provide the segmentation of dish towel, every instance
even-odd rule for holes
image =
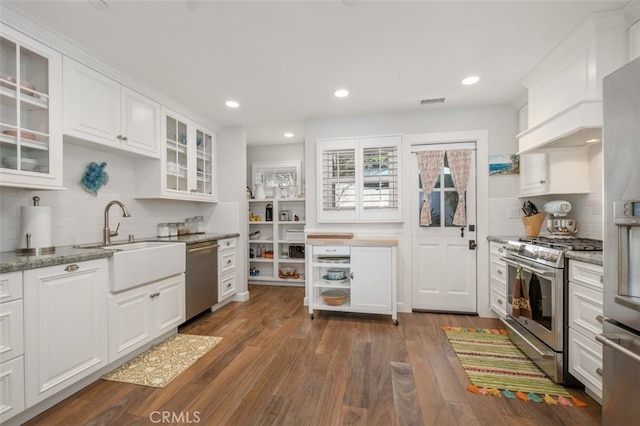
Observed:
[[[516,276],[514,284],[514,288],[512,306],[512,317],[519,317],[532,318],[531,306],[528,293],[525,289],[526,286],[523,274],[522,269],[518,268],[516,272]]]
[[[529,298],[531,307],[532,315],[532,320],[541,320],[543,316],[542,298],[541,287],[539,280],[537,275],[533,274],[530,280],[529,285]]]

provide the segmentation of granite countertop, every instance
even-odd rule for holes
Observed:
[[[0,273],[5,273],[10,272],[56,265],[110,257],[114,252],[111,250],[105,250],[101,248],[77,248],[77,246],[61,246],[56,248],[55,253],[43,255],[33,256],[18,255],[14,252],[0,252]],[[136,242],[148,241],[171,242],[183,242],[186,244],[192,244],[201,242],[214,241],[222,239],[238,237],[239,233],[212,233],[208,234],[194,234],[177,237],[154,237],[135,239]],[[121,243],[125,241],[113,242],[116,243]]]
[[[569,259],[579,260],[585,262],[602,266],[603,264],[603,257],[602,252],[596,251],[567,251],[564,258]]]

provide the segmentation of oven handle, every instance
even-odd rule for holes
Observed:
[[[511,260],[505,257],[499,258],[509,265],[520,268],[528,272],[537,274],[538,275],[551,278],[555,276],[555,272],[548,270],[543,270],[531,267]]]

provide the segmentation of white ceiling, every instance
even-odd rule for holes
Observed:
[[[457,1],[335,0],[313,1],[137,1],[107,0],[108,10],[97,10],[84,0],[65,1],[1,0],[13,5],[37,21],[75,40],[115,66],[157,88],[219,126],[240,125],[245,126],[249,145],[276,144],[304,141],[304,119],[366,113],[489,105],[514,102],[523,91],[521,80],[543,57],[592,12],[622,8],[629,1],[569,1],[547,0]],[[461,86],[461,79],[472,74],[480,76],[480,82],[473,86]],[[419,100],[446,97],[445,103],[419,107]],[[334,98],[333,91],[347,87],[351,95],[343,99]],[[229,98],[241,103],[240,109],[230,110],[223,104]],[[296,136],[290,140],[283,137],[285,131],[293,132]]]

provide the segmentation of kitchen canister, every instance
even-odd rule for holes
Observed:
[[[39,203],[40,198],[37,196],[33,196],[33,206],[21,206],[20,211],[21,223],[19,245],[15,253],[25,255],[37,255],[55,253],[55,247],[53,246],[52,229],[52,216],[51,207],[40,206]]]

